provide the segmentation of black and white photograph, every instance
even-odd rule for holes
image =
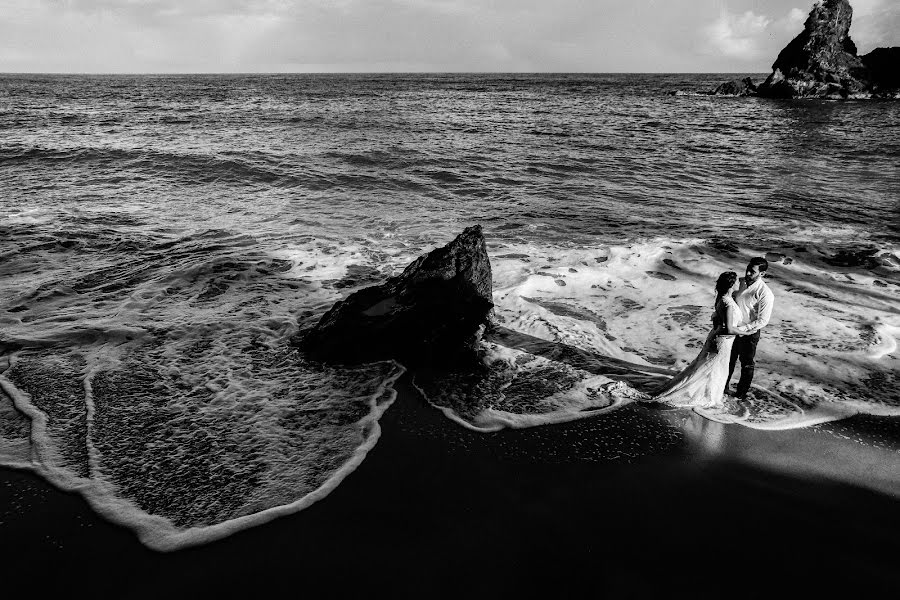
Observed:
[[[900,598],[900,0],[0,0],[0,593],[3,597],[184,598]]]

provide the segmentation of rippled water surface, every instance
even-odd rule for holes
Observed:
[[[395,397],[391,385],[404,368],[392,362],[346,370],[308,363],[287,343],[299,328],[313,323],[336,299],[397,272],[419,254],[448,241],[468,224],[482,223],[491,255],[500,334],[484,343],[490,374],[475,382],[465,374],[414,380],[427,399],[463,426],[487,431],[581,418],[617,409],[692,360],[708,330],[712,283],[721,270],[741,270],[751,255],[767,255],[777,308],[759,349],[755,398],[707,417],[762,429],[800,427],[861,413],[886,417],[900,413],[897,342],[900,327],[900,103],[784,101],[697,95],[732,75],[545,75],[17,76],[0,76],[0,415],[0,461],[33,468],[63,487],[80,489],[101,513],[135,528],[147,544],[163,549],[198,543],[306,506],[332,489],[378,440],[378,418]],[[628,366],[630,376],[611,377],[609,363]]]

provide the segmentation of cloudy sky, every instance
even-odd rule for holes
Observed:
[[[709,72],[766,72],[782,47],[799,32],[813,1],[805,0],[0,0],[0,72],[323,72],[420,71]],[[851,33],[862,54],[877,46],[900,45],[900,0],[850,0],[855,10]]]

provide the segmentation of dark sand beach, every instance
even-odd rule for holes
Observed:
[[[789,593],[888,597],[900,590],[896,561],[900,520],[897,475],[897,419],[850,419],[833,426],[770,432],[713,424],[687,413],[636,406],[574,423],[486,435],[463,430],[426,405],[403,377],[396,402],[382,419],[382,438],[360,467],[326,498],[303,511],[204,546],[161,555],[143,547],[131,532],[101,520],[78,495],[59,492],[33,474],[8,470],[0,472],[0,530],[5,592],[15,586],[34,593],[88,593],[101,597],[207,597],[242,594],[256,596],[382,593],[395,596],[500,597],[583,594],[598,597],[653,597],[689,594],[702,597],[776,597]]]

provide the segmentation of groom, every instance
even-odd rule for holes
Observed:
[[[741,364],[741,372],[735,396],[743,399],[749,391],[755,368],[755,355],[760,336],[760,330],[769,323],[774,304],[774,295],[763,280],[763,275],[768,269],[767,259],[760,257],[753,257],[747,265],[745,277],[740,279],[739,291],[734,292],[733,297],[742,314],[742,324],[749,326],[749,333],[737,336],[733,343],[728,375],[725,386],[725,393],[728,394],[728,385],[739,357]]]

